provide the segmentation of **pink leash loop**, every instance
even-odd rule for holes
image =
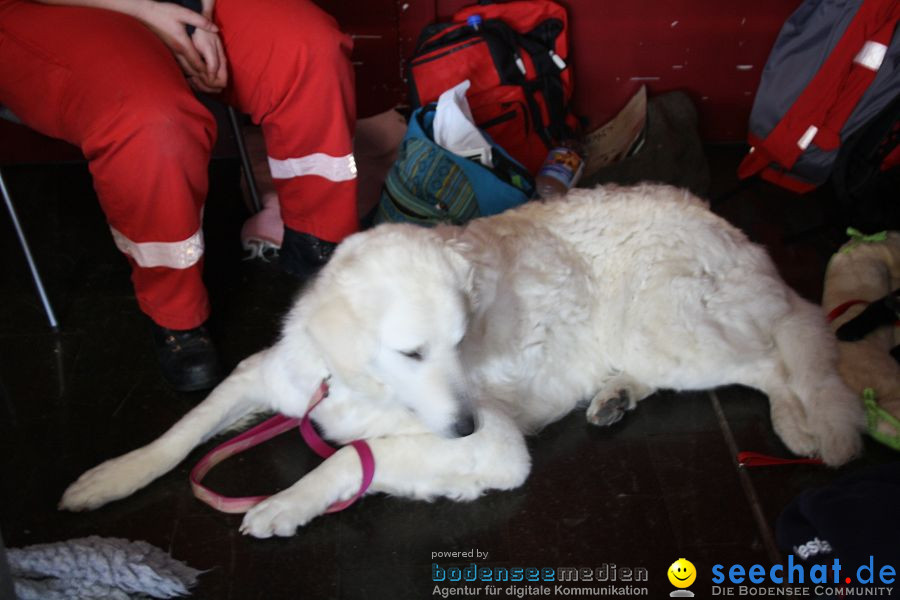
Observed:
[[[346,500],[335,502],[324,512],[327,514],[341,511],[355,503],[367,490],[373,479],[375,466],[374,457],[368,444],[363,440],[356,440],[349,443],[356,449],[362,468],[362,481],[359,489],[354,496]],[[300,423],[300,431],[301,435],[311,449],[322,458],[326,459],[335,453],[336,449],[323,440],[316,431],[308,415],[325,396],[324,395],[312,401],[306,413]]]
[[[221,444],[205,455],[190,472],[190,484],[195,497],[215,509],[227,513],[243,513],[270,496],[227,497],[217,493],[202,485],[201,481],[212,468],[227,458],[256,446],[298,425],[302,436],[312,450],[323,459],[329,457],[337,451],[325,442],[315,430],[309,418],[309,414],[328,394],[327,382],[323,381],[311,399],[306,413],[302,419],[292,418],[280,415],[271,418],[232,439]],[[372,482],[375,466],[374,457],[368,444],[363,439],[350,442],[358,454],[362,468],[362,482],[360,488],[352,498],[332,504],[325,512],[330,513],[337,512],[350,506],[364,494]]]
[[[292,428],[298,423],[299,419],[277,415],[234,438],[219,445],[203,457],[190,472],[190,484],[195,497],[217,510],[227,513],[244,513],[269,496],[228,497],[218,494],[200,483],[207,473],[216,465],[235,454],[242,452],[274,437]]]

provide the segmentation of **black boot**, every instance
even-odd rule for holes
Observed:
[[[173,389],[182,392],[205,390],[213,388],[222,378],[217,352],[208,332],[204,326],[186,330],[176,330],[165,328],[153,323],[152,328],[158,357],[164,377]]]
[[[336,243],[320,239],[310,234],[292,230],[286,227],[281,247],[279,251],[279,259],[281,267],[290,274],[303,279],[308,278],[316,273],[323,265],[327,263],[337,245]]]

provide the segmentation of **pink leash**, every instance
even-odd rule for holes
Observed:
[[[328,394],[328,383],[324,379],[310,400],[310,404],[302,419],[287,417],[281,414],[271,418],[211,450],[195,466],[190,473],[190,483],[195,497],[217,510],[227,513],[243,513],[270,496],[227,497],[219,494],[202,485],[201,481],[212,468],[229,457],[256,446],[299,425],[300,432],[309,447],[325,460],[337,451],[320,437],[310,421],[309,414]],[[325,512],[330,513],[341,511],[354,503],[363,495],[370,485],[374,476],[375,462],[371,449],[365,441],[357,440],[350,443],[358,454],[362,468],[362,481],[359,489],[354,496],[347,500],[333,503]]]

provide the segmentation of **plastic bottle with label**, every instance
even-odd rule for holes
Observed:
[[[564,194],[577,183],[582,174],[584,167],[584,155],[581,145],[575,140],[567,140],[551,149],[535,179],[537,193],[542,199]]]

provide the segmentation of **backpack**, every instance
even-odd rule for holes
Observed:
[[[900,230],[900,94],[882,112],[844,142],[835,162],[832,179],[838,209],[844,224],[869,234],[885,230]]]
[[[739,167],[739,177],[744,178],[757,174],[769,181],[796,192],[808,192],[828,180],[842,142],[872,119],[900,93],[900,30],[896,28],[900,15],[900,3],[896,0],[805,0],[783,26],[766,63],[750,116],[749,141],[753,147]]]
[[[476,124],[532,173],[537,173],[551,148],[561,141],[573,138],[579,122],[569,107],[573,89],[572,74],[568,67],[567,16],[564,7],[549,0],[519,0],[497,3],[482,0],[480,4],[467,7],[454,14],[451,22],[428,25],[423,31],[409,65],[411,105],[418,107],[437,100],[441,93],[466,79],[472,81],[467,97]]]
[[[397,157],[385,180],[379,205],[374,220],[376,224],[387,222],[406,222],[426,226],[441,224],[462,224],[474,218],[498,213],[528,200],[534,193],[534,181],[529,172],[507,154],[486,135],[486,139],[492,146],[493,168],[489,169],[479,162],[454,154],[434,142],[433,131],[436,103],[431,103],[414,111],[411,115],[406,135],[400,146]]]

